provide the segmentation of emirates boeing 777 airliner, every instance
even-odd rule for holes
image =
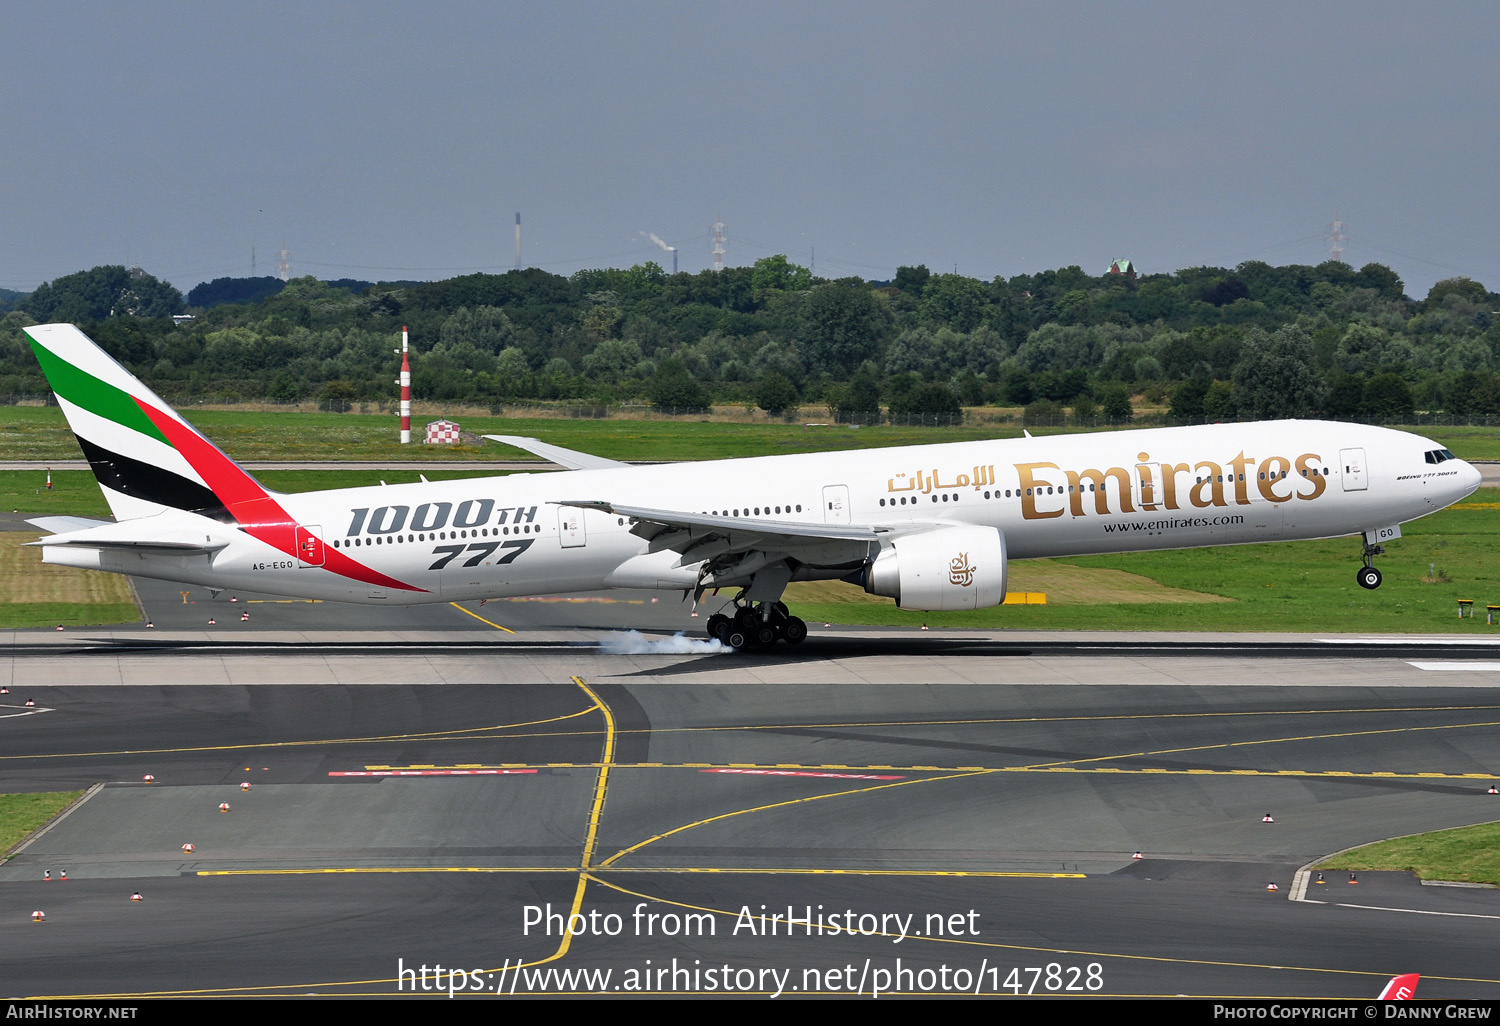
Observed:
[[[529,439],[491,436],[539,453],[567,471],[284,494],[267,490],[71,324],[24,329],[115,516],[115,523],[56,516],[32,521],[53,534],[42,539],[44,561],[210,587],[359,602],[405,604],[618,588],[739,589],[730,614],[710,617],[709,631],[734,647],[803,641],[807,627],[779,601],[789,581],[838,579],[919,610],[975,609],[1003,602],[1010,559],[1356,536],[1363,542],[1358,584],[1379,587],[1373,559],[1406,523],[1472,494],[1481,480],[1476,469],[1429,439],[1385,428],[1319,421],[1289,421],[1135,430],[635,467]]]

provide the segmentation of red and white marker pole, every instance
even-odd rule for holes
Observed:
[[[401,391],[400,400],[400,444],[410,444],[411,438],[410,422],[411,408],[410,382],[411,378],[408,357],[408,329],[403,325],[402,334],[402,361],[399,382]]]

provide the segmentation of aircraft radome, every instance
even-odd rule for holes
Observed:
[[[791,580],[842,580],[918,610],[974,610],[1004,601],[1008,560],[1358,535],[1362,545],[1358,582],[1369,589],[1381,583],[1372,559],[1405,523],[1456,502],[1479,487],[1479,471],[1429,439],[1383,428],[1314,420],[1148,429],[634,467],[521,437],[491,436],[559,463],[566,472],[281,494],[266,490],[72,324],[53,324],[24,329],[115,516],[114,523],[71,517],[40,517],[44,561],[209,587],[378,604],[406,604],[620,588],[681,589],[699,599],[707,589],[738,589],[734,600],[708,619],[709,632],[735,647],[802,642],[807,626],[779,601]]]

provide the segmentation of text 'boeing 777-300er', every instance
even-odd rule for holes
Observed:
[[[779,601],[793,580],[843,580],[917,610],[976,609],[1003,603],[1009,560],[1359,535],[1364,545],[1358,584],[1375,589],[1382,579],[1372,560],[1406,523],[1472,494],[1481,481],[1478,470],[1430,440],[1390,429],[1330,422],[1292,421],[1149,429],[635,467],[527,439],[493,436],[557,462],[567,471],[284,494],[268,491],[71,324],[24,329],[108,501],[115,523],[55,516],[32,521],[53,534],[40,540],[46,562],[226,589],[368,603],[407,604],[621,588],[739,591],[731,607],[709,619],[709,631],[733,647],[803,641],[807,626]]]

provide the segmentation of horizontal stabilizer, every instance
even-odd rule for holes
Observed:
[[[61,536],[54,536],[43,541],[28,543],[33,545],[52,546],[62,545],[75,547],[139,551],[153,551],[184,555],[199,553],[206,554],[220,550],[228,545],[227,541],[197,543],[141,539],[72,539]]]
[[[86,522],[92,525],[76,530],[54,534],[29,544],[44,547],[61,546],[102,549],[163,552],[182,555],[198,553],[208,554],[226,547],[231,540],[212,531],[187,528],[177,519],[162,523],[152,523],[159,519],[154,517],[116,523]],[[83,518],[43,518],[50,520]]]
[[[26,519],[26,523],[53,534],[60,534],[87,529],[104,525],[112,522],[101,520],[71,516],[50,516]]]
[[[626,463],[543,442],[535,438],[505,435],[483,435],[485,439],[496,441],[522,449],[569,470],[623,468],[631,465]]]

